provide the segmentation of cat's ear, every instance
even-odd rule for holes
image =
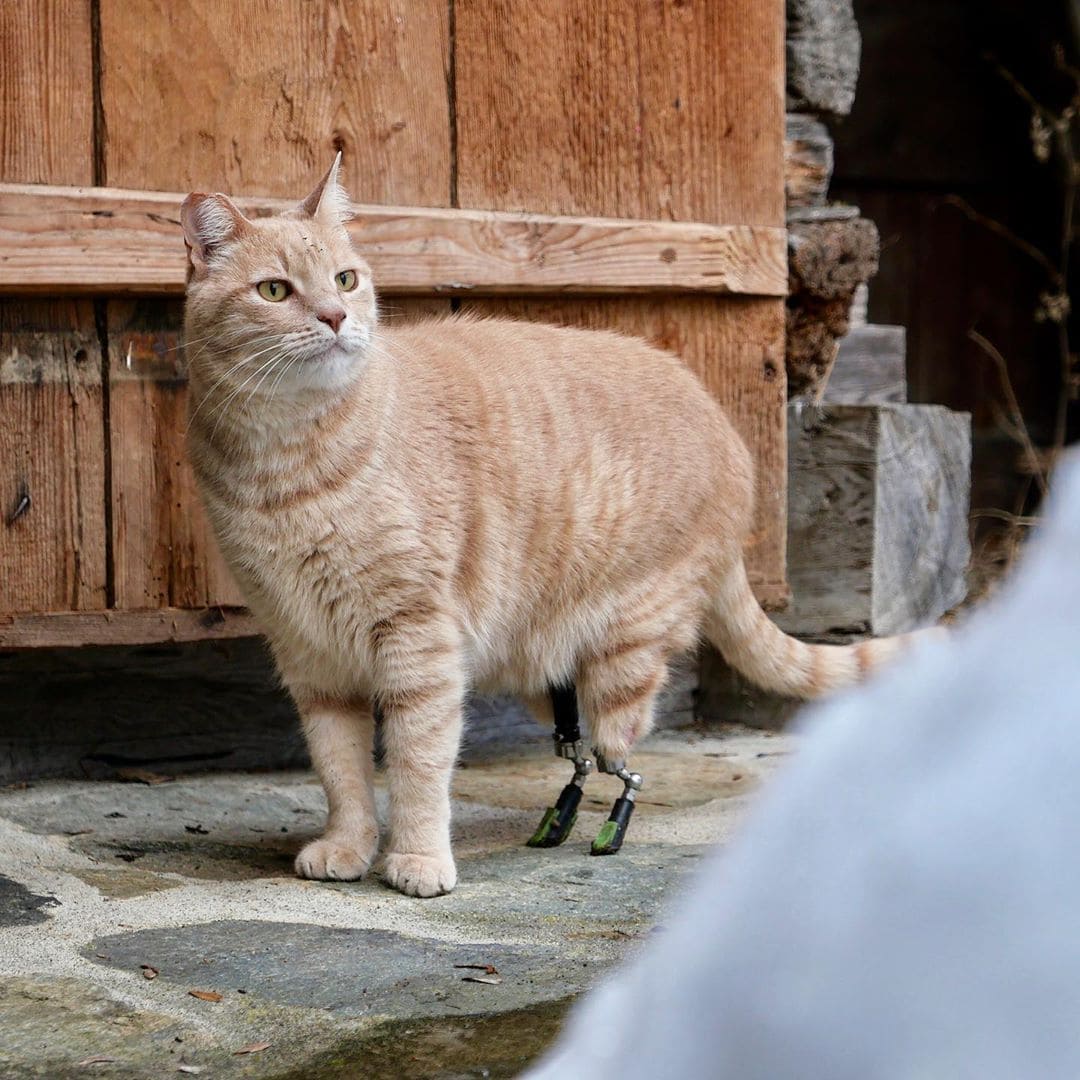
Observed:
[[[221,194],[191,193],[184,201],[181,208],[181,222],[192,268],[204,271],[222,247],[240,236],[250,228],[250,223],[230,199]]]
[[[301,215],[318,219],[330,224],[343,224],[351,218],[348,195],[340,185],[338,177],[342,155],[339,150],[328,172],[308,196],[303,200],[298,208]]]

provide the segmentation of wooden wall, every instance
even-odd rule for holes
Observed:
[[[779,0],[719,0],[711,4],[501,0],[284,0],[273,5],[236,0],[6,0],[0,7],[0,180],[164,190],[219,189],[245,195],[296,197],[306,192],[338,149],[344,152],[344,181],[356,201],[782,226],[783,14]],[[177,300],[111,299],[36,303],[4,301],[0,314],[0,507],[6,516],[0,531],[0,612],[202,608],[241,600],[212,546],[183,453],[185,382]],[[525,317],[626,329],[681,352],[732,414],[758,460],[761,505],[748,556],[761,596],[777,600],[784,592],[785,451],[782,299],[664,296],[588,300],[570,297],[476,301],[467,306]],[[447,309],[450,300],[387,297],[384,307],[394,318]],[[8,523],[26,487],[31,507]]]

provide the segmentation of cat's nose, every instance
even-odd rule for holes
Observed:
[[[316,315],[318,320],[328,325],[337,333],[346,316],[346,311],[341,307],[336,305],[317,308]]]

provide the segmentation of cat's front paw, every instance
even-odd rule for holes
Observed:
[[[374,857],[377,841],[373,843],[365,839],[349,840],[343,837],[328,836],[306,844],[295,860],[295,871],[301,877],[318,880],[358,880],[366,874]]]
[[[427,898],[449,893],[456,886],[456,868],[452,855],[448,853],[434,856],[400,853],[389,853],[386,857],[383,875],[387,883],[407,895]]]

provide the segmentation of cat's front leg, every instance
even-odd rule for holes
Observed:
[[[329,814],[324,836],[306,845],[296,858],[295,867],[300,876],[313,879],[353,880],[363,877],[374,859],[378,845],[378,827],[373,789],[374,771],[374,718],[369,702],[363,701],[341,702],[293,689],[312,761],[326,792]]]
[[[379,698],[383,714],[383,744],[390,803],[390,836],[383,875],[389,884],[410,896],[431,897],[452,891],[456,883],[456,869],[450,845],[450,783],[461,739],[465,682],[457,628],[450,620],[420,606],[405,607],[377,623],[371,633],[379,680]]]

